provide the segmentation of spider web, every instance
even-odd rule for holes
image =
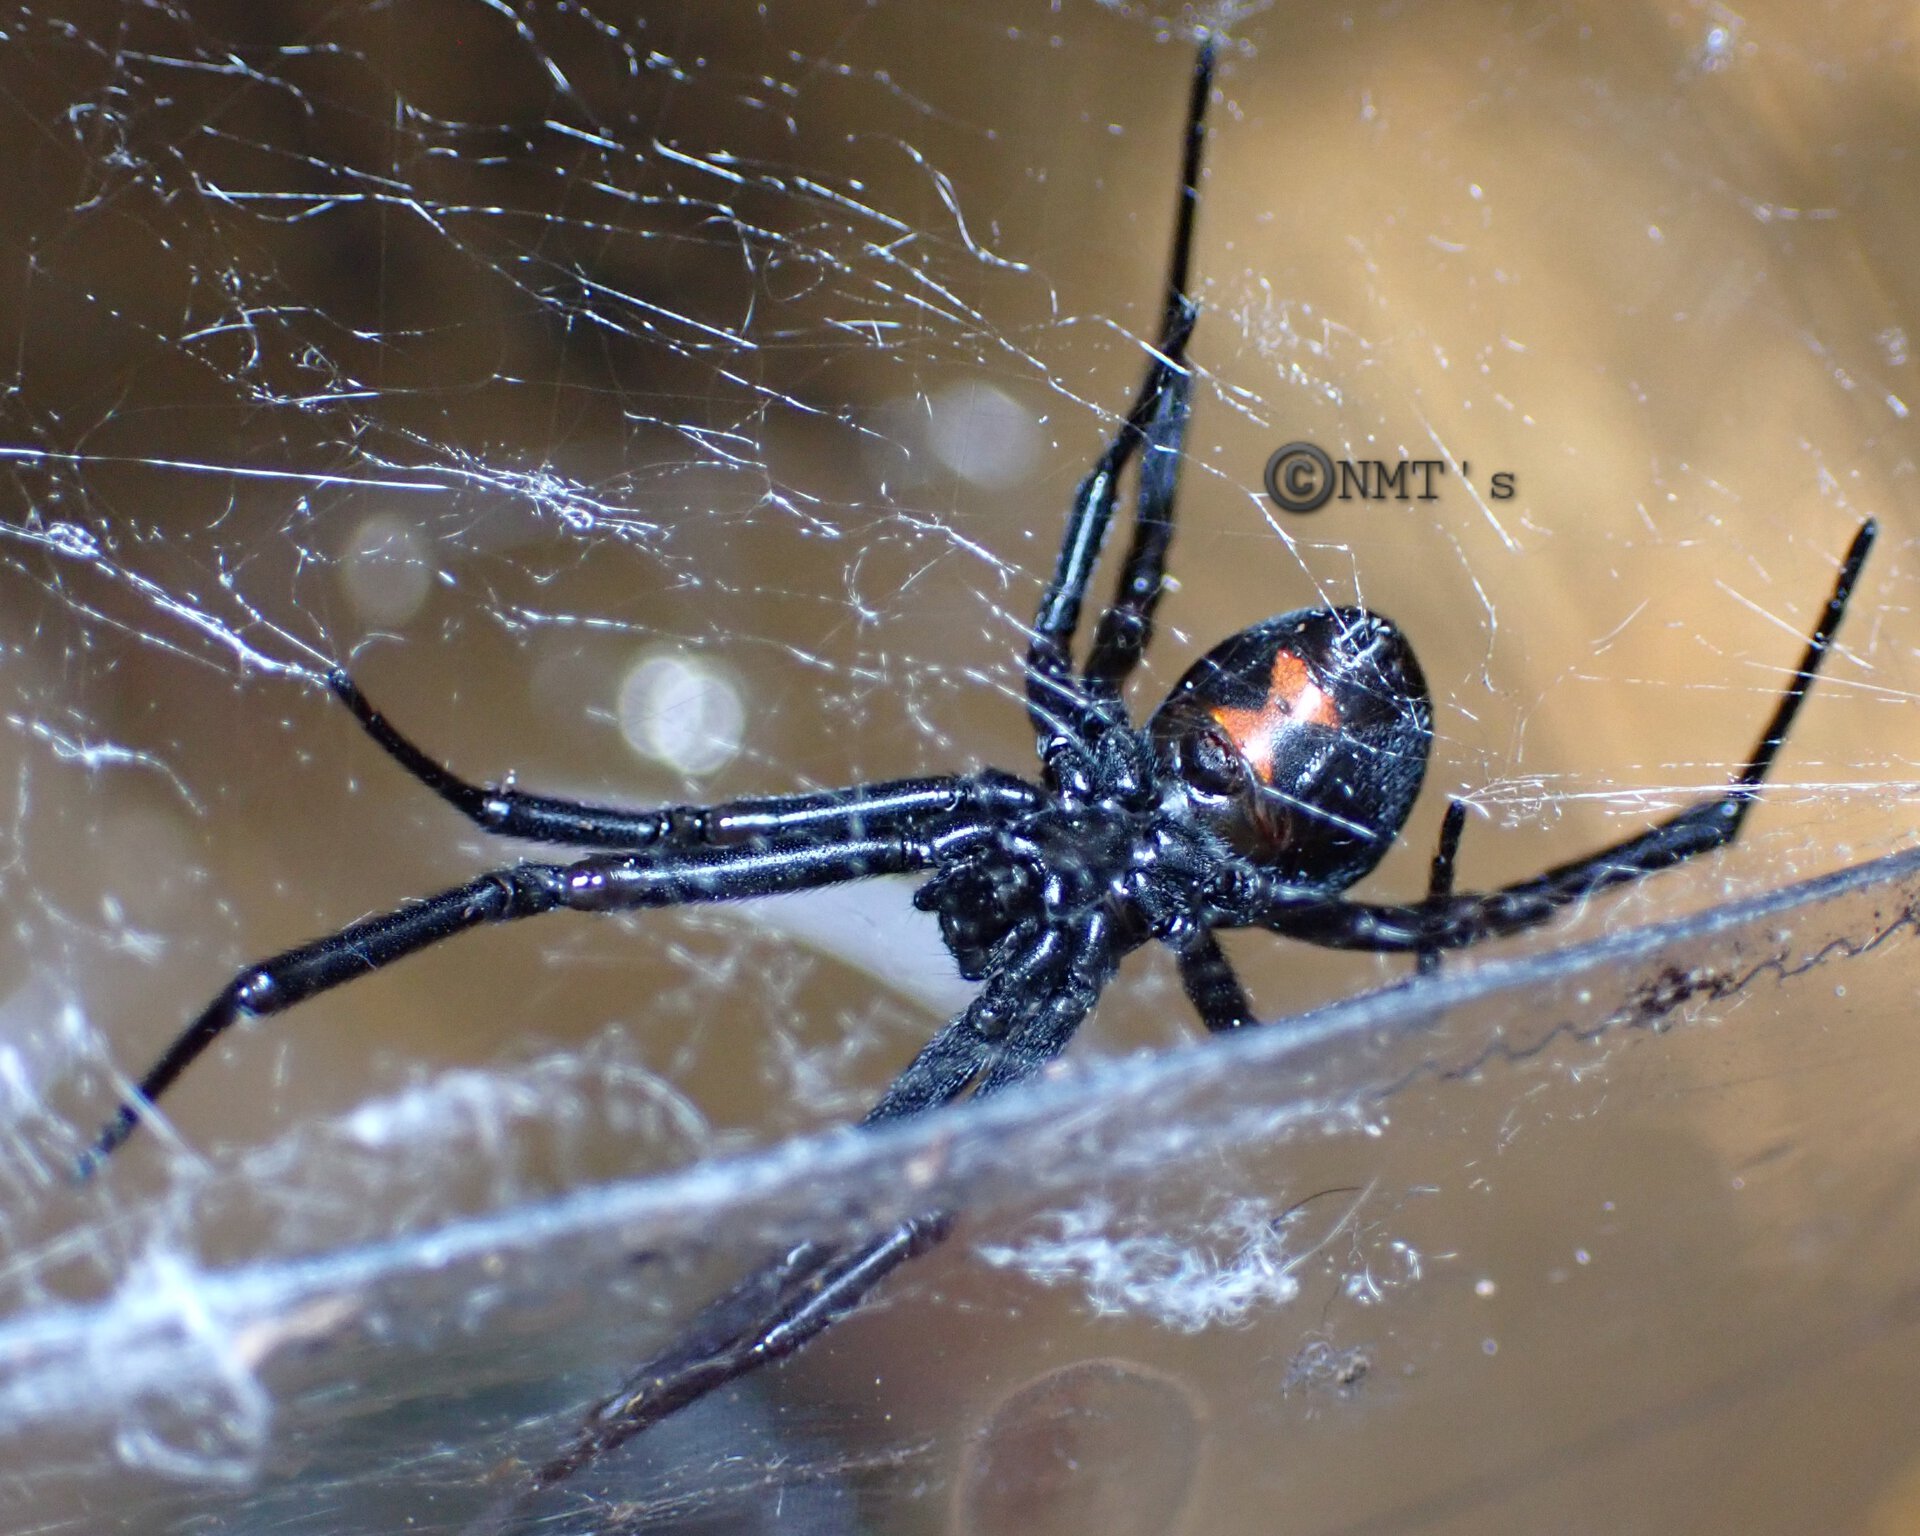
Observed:
[[[1909,20],[1895,8],[1580,4],[1210,10],[1228,30],[1195,251],[1200,379],[1169,592],[1138,709],[1220,636],[1288,607],[1360,600],[1393,616],[1420,648],[1439,730],[1426,800],[1364,894],[1417,893],[1449,793],[1471,805],[1461,878],[1486,886],[1574,857],[1722,784],[1758,729],[1862,517],[1884,529],[1828,670],[1740,847],[1602,902],[1408,997],[1399,965],[1240,937],[1231,948],[1263,1013],[1309,1024],[1200,1049],[1169,967],[1136,957],[1076,1044],[1067,1081],[877,1143],[838,1136],[965,991],[896,883],[634,922],[558,918],[465,940],[237,1036],[177,1088],[164,1123],[82,1192],[62,1172],[121,1090],[237,965],[507,858],[377,755],[314,679],[338,660],[427,748],[475,778],[645,805],[1032,761],[1017,662],[1072,488],[1135,387],[1158,310],[1194,15],[1086,0],[607,6],[404,4],[0,8],[0,130],[13,156],[0,228],[0,907],[0,1504],[17,1530],[461,1530],[508,1461],[536,1461],[694,1306],[780,1240],[848,1232],[943,1198],[967,1213],[959,1237],[790,1367],[667,1426],[583,1489],[594,1529],[1256,1530],[1276,1504],[1308,1530],[1546,1529],[1574,1507],[1619,1530],[1667,1489],[1743,1530],[1912,1518],[1912,1191],[1907,864],[1800,886],[1903,845],[1914,750],[1908,557],[1915,292]],[[1262,490],[1267,456],[1300,438],[1349,460],[1442,460],[1441,495],[1280,513]],[[1830,1476],[1790,1495],[1778,1481],[1841,1428]]]

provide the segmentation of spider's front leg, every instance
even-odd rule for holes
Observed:
[[[566,1480],[603,1455],[705,1395],[789,1355],[852,1310],[895,1268],[936,1246],[952,1230],[951,1214],[935,1211],[904,1220],[863,1243],[846,1246],[809,1242],[798,1245],[702,1309],[671,1348],[643,1365],[622,1388],[596,1407],[572,1442],[491,1510],[477,1529],[493,1531],[529,1496]],[[922,1113],[972,1092],[977,1099],[1027,1080],[1058,1056],[1086,1016],[1117,962],[1106,916],[1098,910],[1048,924],[1026,947],[1008,956],[968,1008],[941,1030],[879,1100],[863,1122],[868,1128]]]
[[[796,836],[729,847],[660,850],[650,855],[601,855],[568,865],[524,863],[499,869],[415,903],[365,919],[243,970],[215,997],[142,1078],[77,1164],[77,1175],[85,1179],[135,1131],[147,1110],[225,1031],[244,1019],[270,1016],[478,926],[514,921],[556,911],[611,912],[780,894],[875,876],[919,872],[935,864],[943,846],[984,834],[988,828],[956,819],[926,817],[921,830],[873,836]]]
[[[770,836],[868,836],[898,833],[937,815],[964,818],[1037,809],[1040,791],[1011,775],[991,771],[967,777],[920,777],[820,792],[745,799],[708,806],[678,806],[632,809],[535,794],[511,787],[479,785],[463,778],[419,747],[375,707],[346,671],[334,668],[325,680],[373,741],[406,772],[488,833],[529,841],[611,851],[728,845]]]

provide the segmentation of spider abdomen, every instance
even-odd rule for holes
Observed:
[[[1184,675],[1148,723],[1164,775],[1183,789],[1195,814],[1235,851],[1277,872],[1291,885],[1342,890],[1373,868],[1402,828],[1420,789],[1431,744],[1431,709],[1425,680],[1408,641],[1390,621],[1361,608],[1297,610],[1242,631],[1209,652]]]

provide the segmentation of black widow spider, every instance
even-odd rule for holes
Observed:
[[[1039,785],[993,770],[714,805],[632,811],[471,784],[428,756],[376,711],[343,670],[327,680],[367,733],[405,770],[489,833],[598,851],[569,864],[518,862],[244,969],[163,1054],[81,1160],[86,1175],[129,1136],[153,1101],[232,1023],[273,1013],[474,927],[562,910],[608,912],[787,892],[878,875],[925,874],[914,902],[934,915],[963,976],[983,983],[971,1004],[936,1034],[866,1115],[870,1126],[1013,1087],[1059,1056],[1126,954],[1153,939],[1174,949],[1188,996],[1209,1031],[1236,1030],[1256,1017],[1214,934],[1254,926],[1325,947],[1412,954],[1425,971],[1442,953],[1541,924],[1557,909],[1719,847],[1735,838],[1816,675],[1876,532],[1869,521],[1851,543],[1834,589],[1751,757],[1723,793],[1595,854],[1489,893],[1451,892],[1464,807],[1450,805],[1426,898],[1408,906],[1349,901],[1341,894],[1375,866],[1403,828],[1423,780],[1432,737],[1428,690],[1409,643],[1389,620],[1359,608],[1300,610],[1254,625],[1214,648],[1186,673],[1142,729],[1130,723],[1122,693],[1148,642],[1163,581],[1194,381],[1186,350],[1199,308],[1186,289],[1215,49],[1203,42],[1193,77],[1164,315],[1137,400],[1074,497],[1057,566],[1042,595],[1026,659],[1026,696],[1043,771]],[[568,1447],[531,1475],[529,1489],[549,1486],[678,1408],[795,1349],[850,1310],[892,1269],[943,1239],[950,1216],[931,1212],[857,1245],[803,1242],[709,1305],[678,1340],[596,1409]],[[1111,522],[1122,474],[1137,456],[1136,514],[1116,594],[1077,673],[1070,654],[1088,584]]]

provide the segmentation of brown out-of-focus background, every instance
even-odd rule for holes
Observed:
[[[18,1144],[20,1293],[94,1295],[115,1280],[122,1238],[58,1239],[258,1148],[318,1127],[427,1096],[438,1119],[399,1155],[427,1169],[387,1204],[370,1136],[365,1204],[270,1221],[245,1202],[200,1218],[195,1241],[217,1259],[343,1242],[848,1119],[911,1052],[952,990],[938,959],[898,963],[899,894],[849,912],[574,919],[469,939],[236,1038],[169,1101],[177,1141],[143,1137],[88,1205],[39,1178],[111,1102],[113,1071],[136,1073],[238,964],[504,858],[380,757],[300,669],[344,659],[396,720],[472,776],[629,802],[704,799],[1030,758],[1014,662],[1074,484],[1134,386],[1159,301],[1193,18],[1126,6],[900,3],[499,10],[472,5],[24,9],[4,27],[0,550],[1,1007],[31,1103]],[[1837,653],[1743,847],[1573,917],[1541,947],[1785,883],[1903,843],[1913,759],[1911,567],[1919,81],[1905,9],[1781,4],[1273,7],[1234,21],[1214,103],[1196,261],[1201,380],[1168,600],[1140,708],[1219,636],[1290,606],[1361,599],[1414,637],[1436,699],[1430,794],[1366,893],[1417,892],[1447,794],[1473,802],[1461,878],[1488,885],[1579,854],[1718,782],[1749,745],[1862,517],[1883,528]],[[1432,458],[1517,478],[1510,502],[1446,483],[1440,501],[1278,513],[1260,490],[1267,454],[1301,437],[1348,458]],[[1263,1010],[1276,1016],[1395,977],[1402,968],[1244,937],[1231,946]],[[1111,991],[1079,1050],[1115,1053],[1191,1035],[1169,968],[1142,956]]]

